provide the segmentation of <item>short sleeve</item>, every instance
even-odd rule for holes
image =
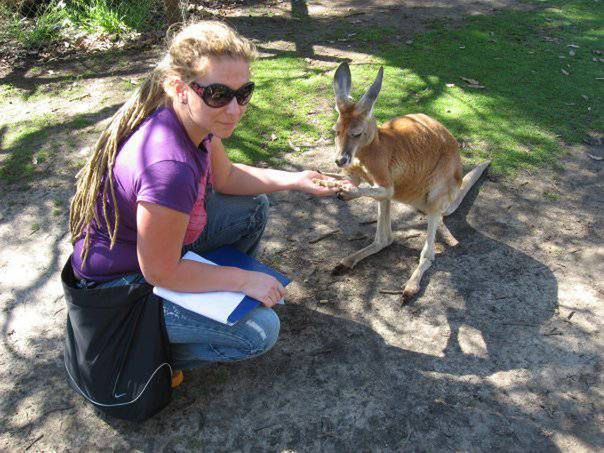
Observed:
[[[136,202],[142,201],[160,205],[189,215],[198,196],[198,181],[195,180],[195,176],[192,168],[188,165],[182,162],[168,160],[157,162],[149,166],[140,174],[137,186]]]

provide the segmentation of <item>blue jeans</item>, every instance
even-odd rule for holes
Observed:
[[[234,326],[228,326],[194,313],[164,299],[164,316],[171,347],[173,366],[177,369],[188,369],[198,367],[211,362],[232,362],[258,356],[271,349],[277,340],[280,327],[280,320],[272,309],[264,307],[256,308]],[[200,253],[225,245],[230,245],[248,254],[255,254],[266,225],[269,205],[268,198],[264,195],[253,197],[221,195],[215,192],[208,195],[206,207],[208,218],[206,226],[199,239],[192,244],[183,248],[183,252],[190,250]],[[108,282],[101,283],[96,287],[107,287],[124,285],[144,281],[142,274],[131,274]]]

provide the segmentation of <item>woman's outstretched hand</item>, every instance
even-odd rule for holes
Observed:
[[[346,180],[341,180],[328,176],[316,171],[306,170],[298,173],[298,183],[296,189],[317,196],[321,197],[335,195],[341,190],[341,186],[351,184],[351,182]]]
[[[246,295],[258,300],[266,307],[272,307],[285,297],[285,289],[281,283],[273,276],[260,272],[250,271],[246,271],[241,289],[241,292],[245,293]]]

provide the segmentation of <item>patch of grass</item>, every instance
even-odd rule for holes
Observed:
[[[0,180],[4,183],[14,183],[18,181],[25,183],[31,180],[37,169],[37,165],[44,162],[48,157],[48,152],[40,149],[47,142],[48,136],[47,130],[53,123],[52,117],[48,115],[41,116],[32,118],[12,127],[6,134],[3,141],[3,150],[12,150],[0,159]]]
[[[555,192],[545,191],[544,190],[543,194],[545,198],[551,201],[556,201],[560,200],[560,194]]]
[[[0,86],[0,101],[10,100],[15,97],[19,90],[15,86],[10,83],[5,83],[1,85]]]
[[[253,77],[258,87],[242,121],[232,138],[226,142],[231,158],[239,162],[252,163],[260,161],[276,163],[283,152],[299,146],[310,145],[327,132],[332,116],[332,110],[318,108],[319,98],[328,99],[331,88],[324,85],[325,78],[321,72],[308,67],[308,63],[301,59],[290,57],[283,57],[258,61],[253,68]]]
[[[11,10],[4,5],[0,6],[0,20],[4,25],[2,35],[13,39],[30,48],[38,48],[53,42],[70,39],[70,37],[81,33],[110,35],[117,38],[137,32],[156,29],[161,26],[161,2],[141,2],[134,0],[51,0],[46,7],[40,7],[37,15],[32,19],[21,17],[19,13]]]
[[[347,42],[348,41],[354,42],[360,45],[364,43],[380,43],[392,38],[396,33],[395,27],[374,25],[368,26],[356,26],[354,29],[347,25],[341,25],[337,26],[332,30],[323,30],[323,34],[322,39]],[[318,30],[319,34],[321,30]]]
[[[584,99],[597,99],[600,88],[595,79],[603,72],[591,59],[591,50],[596,48],[604,36],[604,16],[596,13],[593,2],[578,1],[574,2],[549,2],[559,4],[559,9],[547,8],[538,12],[510,11],[493,16],[471,18],[465,27],[454,31],[441,30],[420,36],[404,53],[392,46],[382,54],[385,70],[384,85],[375,109],[377,118],[384,120],[402,113],[424,112],[442,121],[458,137],[478,145],[463,152],[470,162],[493,158],[493,168],[500,173],[512,173],[519,168],[534,168],[548,164],[554,166],[560,153],[560,141],[578,144],[590,129],[600,130],[604,127],[600,105]],[[353,87],[355,76],[363,88],[369,84],[378,67],[353,67]],[[460,77],[477,80],[485,89],[473,88]],[[569,49],[575,49],[575,56],[570,56]],[[571,43],[579,48],[568,47]]]
[[[69,21],[69,17],[66,10],[56,4],[51,4],[46,9],[43,14],[35,18],[32,22],[30,26],[19,27],[13,22],[14,31],[17,39],[27,47],[40,47],[47,43],[60,40],[62,28],[68,26]],[[19,21],[22,25],[29,25],[27,22]]]
[[[5,185],[19,183],[25,186],[47,170],[48,164],[52,162],[56,156],[57,152],[65,147],[69,136],[77,131],[96,123],[111,115],[117,106],[103,108],[97,112],[88,114],[80,114],[65,120],[60,116],[47,114],[32,117],[18,123],[10,124],[10,128],[4,127],[5,134],[2,141],[2,148],[0,154],[0,184]],[[83,162],[67,162],[67,165],[81,166]],[[40,165],[46,161],[47,165]]]
[[[561,143],[580,143],[589,130],[604,130],[604,122],[600,103],[602,84],[602,64],[592,61],[591,50],[600,49],[604,36],[604,17],[591,0],[542,2],[540,11],[505,11],[492,16],[473,16],[458,30],[439,29],[415,37],[412,45],[382,44],[374,55],[385,69],[384,84],[374,112],[379,121],[408,113],[423,112],[440,120],[460,139],[471,144],[462,151],[468,164],[493,158],[493,170],[500,174],[513,174],[520,168],[533,169],[546,165],[555,168],[561,153]],[[230,144],[233,158],[247,162],[265,161],[280,151],[292,152],[287,142],[309,143],[321,136],[332,138],[331,126],[334,122],[332,84],[333,71],[323,73],[309,69],[301,58],[277,56],[256,62],[254,70],[258,88],[251,106]],[[380,65],[353,65],[353,96],[357,99],[374,79]],[[364,37],[372,35],[374,27],[356,28],[354,51],[365,52],[376,47],[364,42]],[[477,80],[484,88],[473,88],[460,77]],[[275,133],[278,139],[270,142],[271,133]]]
[[[158,12],[154,9],[158,6],[152,2],[143,2],[132,0],[111,1],[111,0],[79,0],[72,1],[71,18],[73,22],[89,33],[108,33],[116,36],[133,31],[140,31],[151,28],[158,25],[157,20],[153,20],[153,14]]]

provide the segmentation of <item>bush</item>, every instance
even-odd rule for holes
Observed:
[[[137,1],[133,0],[52,0],[37,2],[30,1],[9,0],[1,5],[0,19],[6,26],[2,27],[10,38],[29,48],[38,48],[62,40],[67,41],[79,34],[107,35],[116,39],[139,32],[155,29],[162,26],[162,4],[160,0]]]

